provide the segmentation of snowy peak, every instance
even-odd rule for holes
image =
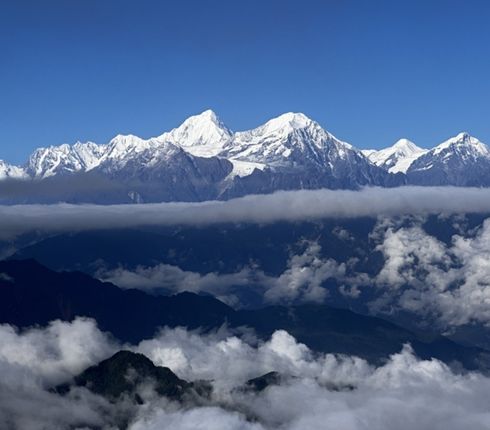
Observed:
[[[286,167],[290,168],[312,166],[330,170],[334,168],[334,161],[341,159],[346,159],[355,152],[359,155],[351,146],[337,139],[325,130],[316,122],[301,113],[294,113],[290,112],[281,115],[252,130],[235,133],[233,137],[225,146],[221,156],[234,160],[238,160],[253,163],[259,163],[273,167]]]
[[[431,151],[435,155],[443,153],[454,152],[465,152],[473,154],[475,156],[483,156],[487,157],[489,154],[489,148],[483,143],[476,138],[472,136],[466,132],[462,132],[458,134],[458,135],[447,140],[436,147]]]
[[[235,133],[235,137],[241,141],[253,141],[259,139],[268,140],[266,139],[284,138],[293,134],[298,135],[309,136],[315,140],[319,137],[330,138],[334,138],[317,123],[302,113],[297,113],[289,112],[281,115],[268,121],[264,124],[254,129]]]
[[[463,132],[449,139],[435,147],[419,158],[412,164],[407,172],[410,181],[416,184],[427,185],[446,185],[471,186],[490,186],[490,150],[486,145],[467,133]]]
[[[413,162],[415,160],[427,152],[427,150],[420,148],[408,139],[400,139],[392,146],[378,151],[368,150],[363,151],[363,152],[371,162],[378,166],[383,168],[391,173],[398,173],[400,172],[405,173]]]
[[[182,147],[195,156],[209,157],[217,155],[222,149],[224,145],[231,137],[232,133],[212,110],[206,110],[200,114],[192,116],[187,119],[178,127],[169,132],[163,134],[157,138],[158,140],[172,143]]]
[[[146,140],[130,134],[128,135],[117,135],[106,145],[102,160],[113,159],[121,159],[126,157],[129,155],[135,155],[157,144],[154,140]]]
[[[314,123],[312,120],[302,113],[298,113],[288,112],[270,120],[256,130],[262,134],[289,133],[293,132],[294,130],[306,128]]]
[[[413,142],[407,139],[403,138],[397,141],[393,146],[400,154],[408,155],[412,155],[420,152],[424,150],[413,143]]]
[[[65,144],[57,146],[52,146],[45,148],[40,148],[33,152],[27,163],[26,169],[29,175],[40,178],[45,178],[60,173],[71,173],[89,170],[97,165],[105,147],[104,145],[98,145],[92,142],[82,143],[78,142],[73,145]]]
[[[335,137],[303,113],[289,112],[280,115],[251,130],[232,133],[211,109],[185,119],[180,126],[157,137],[146,139],[133,135],[117,135],[106,144],[100,145],[92,142],[69,144],[40,148],[33,152],[25,166],[19,168],[0,161],[0,179],[17,178],[43,178],[91,171],[95,175],[107,175],[111,180],[126,181],[131,187],[141,183],[138,193],[145,193],[144,201],[162,198],[170,200],[211,198],[307,187],[355,188],[366,185],[394,186],[402,184],[490,186],[490,149],[483,143],[466,133],[461,133],[430,150],[423,149],[406,139],[401,139],[390,147],[380,150],[358,150]],[[152,181],[156,181],[157,187],[144,188]]]

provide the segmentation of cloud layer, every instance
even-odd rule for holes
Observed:
[[[131,429],[191,429],[264,430],[269,429],[296,430],[308,428],[341,428],[347,430],[369,429],[386,430],[395,428],[403,430],[424,429],[458,430],[464,426],[479,430],[490,428],[490,413],[487,400],[490,393],[490,379],[478,373],[456,374],[438,360],[418,360],[408,346],[391,357],[385,365],[375,368],[358,358],[315,354],[284,331],[276,331],[268,341],[260,343],[250,335],[240,338],[224,330],[205,335],[180,329],[165,329],[157,336],[138,345],[124,347],[144,353],[158,365],[170,366],[180,377],[191,379],[213,379],[214,396],[209,405],[202,407],[176,404],[148,395],[144,405],[135,405],[126,400],[110,403],[84,389],[74,390],[64,398],[45,390],[51,383],[68,379],[85,367],[115,352],[122,345],[116,345],[88,319],[78,319],[72,323],[54,322],[45,329],[33,329],[20,333],[5,325],[0,326],[0,367],[3,376],[0,382],[0,428],[29,429],[41,428],[66,429],[72,427],[97,426],[112,430],[119,417],[129,417]],[[272,370],[295,377],[279,385],[270,387],[258,394],[237,390],[246,380]]]
[[[123,228],[141,226],[194,225],[206,225],[218,223],[269,223],[277,221],[299,221],[333,217],[346,218],[368,216],[373,217],[409,214],[446,213],[490,213],[490,189],[447,187],[402,187],[393,189],[381,188],[366,188],[360,191],[332,190],[309,190],[282,192],[266,195],[254,195],[227,201],[215,201],[199,203],[169,203],[134,205],[72,205],[68,204],[48,205],[26,205],[0,206],[0,239],[10,239],[20,234],[35,231],[50,233],[97,229]]]

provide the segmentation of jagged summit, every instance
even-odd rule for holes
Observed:
[[[39,148],[33,152],[24,168],[27,175],[38,178],[45,178],[59,174],[66,174],[75,173],[81,171],[87,171],[98,165],[100,159],[104,153],[106,146],[97,144],[93,142],[87,142],[85,143],[77,142],[73,145],[65,144],[43,148]]]
[[[486,145],[467,133],[463,132],[445,141],[428,151],[412,163],[407,172],[408,180],[417,185],[446,185],[487,187],[490,186],[490,150]]]
[[[488,146],[483,143],[476,138],[472,136],[467,132],[461,132],[455,136],[448,139],[437,146],[433,150],[434,154],[438,154],[445,151],[449,149],[457,149],[462,147],[466,147],[470,151],[474,152],[474,153],[486,156],[489,154],[489,150]]]

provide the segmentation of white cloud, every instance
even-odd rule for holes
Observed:
[[[157,364],[168,366],[180,376],[192,380],[201,378],[212,379],[216,392],[210,404],[204,407],[196,407],[189,404],[180,405],[151,397],[145,405],[130,404],[126,401],[111,403],[80,388],[64,398],[43,389],[46,382],[68,378],[82,367],[92,364],[118,348],[90,320],[79,319],[71,323],[55,322],[46,328],[17,332],[6,325],[0,326],[2,340],[9,343],[9,350],[0,354],[0,427],[32,430],[40,428],[62,429],[98,426],[104,430],[115,429],[114,423],[125,414],[135,414],[130,426],[130,430],[155,429],[203,429],[254,430],[271,429],[292,430],[326,428],[392,430],[434,429],[457,430],[466,426],[477,430],[490,428],[490,413],[487,400],[490,393],[490,379],[478,373],[456,374],[438,360],[418,360],[409,347],[394,355],[383,365],[376,368],[357,358],[314,353],[283,331],[278,331],[266,342],[237,337],[224,330],[205,335],[180,329],[165,329],[156,337],[129,348],[145,353]],[[274,370],[296,377],[278,386],[273,386],[258,394],[236,390],[246,379]],[[16,358],[22,357],[27,348],[27,358],[16,363]],[[49,361],[48,365],[37,364],[36,360]],[[87,344],[88,354],[79,348]]]
[[[240,300],[231,288],[232,286],[245,287],[251,290],[259,290],[261,285],[269,279],[263,272],[252,267],[247,267],[236,273],[222,274],[215,272],[210,272],[202,275],[196,272],[186,271],[176,266],[165,264],[159,264],[151,267],[139,266],[132,271],[121,267],[110,270],[100,268],[96,274],[99,279],[113,283],[122,288],[136,288],[148,291],[163,290],[173,293],[188,291],[197,293],[204,292],[211,294],[229,305],[240,306]]]
[[[214,379],[218,391],[217,398],[225,407],[221,409],[193,409],[184,414],[172,412],[156,408],[135,424],[133,429],[152,428],[189,428],[190,423],[202,429],[225,426],[232,429],[276,429],[290,430],[325,428],[390,430],[394,428],[405,430],[422,429],[458,429],[469,423],[472,429],[490,429],[490,414],[486,400],[490,385],[490,379],[474,373],[463,375],[455,374],[444,364],[436,360],[425,361],[415,358],[409,346],[394,356],[383,366],[376,368],[369,366],[362,360],[345,357],[337,357],[329,354],[317,356],[284,332],[276,332],[269,341],[254,347],[234,337],[224,336],[200,336],[182,331],[163,331],[160,336],[151,341],[140,344],[139,349],[161,364],[165,362],[191,378],[205,377]],[[276,370],[297,376],[283,385],[271,387],[258,395],[234,391],[232,387],[241,384],[246,378],[271,370]],[[236,415],[236,410],[255,417],[256,421],[251,423]],[[330,390],[336,383],[339,387],[352,384],[352,389]]]
[[[113,283],[123,288],[136,288],[149,291],[161,289],[175,293],[185,291],[209,293],[228,304],[239,307],[241,303],[238,294],[232,287],[240,287],[260,294],[265,303],[322,302],[329,293],[321,285],[330,278],[346,281],[350,284],[355,284],[355,279],[346,277],[346,265],[331,259],[324,259],[321,255],[321,248],[317,242],[305,242],[301,244],[304,249],[301,254],[292,254],[288,260],[286,270],[277,277],[268,275],[258,268],[251,265],[235,273],[227,274],[221,274],[214,272],[203,274],[183,270],[176,266],[161,264],[150,267],[138,266],[133,271],[121,267],[111,270],[99,269],[96,275],[99,279]]]
[[[72,205],[68,204],[46,205],[24,205],[0,206],[0,239],[8,240],[18,235],[32,231],[50,233],[84,230],[124,228],[137,226],[202,225],[230,222],[269,223],[277,221],[296,221],[326,218],[349,218],[367,216],[440,213],[490,213],[490,189],[449,187],[401,187],[392,189],[382,188],[366,188],[360,191],[336,190],[317,190],[283,191],[268,195],[252,195],[227,201],[214,201],[199,203],[169,203],[134,205]]]
[[[69,380],[89,366],[105,358],[115,351],[115,346],[106,335],[99,331],[94,321],[78,317],[73,323],[55,321],[45,328],[33,328],[21,332],[6,324],[0,326],[0,412],[0,429],[37,430],[41,428],[60,430],[72,428],[100,427],[109,430],[107,423],[113,421],[118,412],[107,401],[84,390],[79,390],[71,395],[63,398],[46,390],[50,387]]]
[[[70,377],[77,374],[93,363],[105,358],[115,350],[115,346],[108,337],[99,331],[94,321],[86,318],[78,318],[71,323],[54,321],[45,328],[33,328],[21,332],[9,325],[0,325],[0,361],[28,369],[44,385],[53,385],[64,381]]]
[[[342,279],[345,275],[345,264],[339,263],[332,259],[323,259],[321,256],[321,248],[317,242],[308,243],[304,252],[300,255],[293,255],[288,262],[288,268],[276,279],[270,280],[268,287],[264,295],[266,301],[275,303],[286,302],[284,303],[292,302],[297,300],[305,302],[322,302],[328,294],[326,289],[321,285],[329,278]]]
[[[386,311],[392,312],[393,307],[413,312],[439,324],[440,328],[446,329],[473,322],[481,323],[486,325],[490,324],[490,220],[486,220],[477,232],[472,232],[466,237],[454,234],[450,246],[429,235],[418,225],[407,227],[389,227],[384,230],[384,236],[377,247],[385,256],[384,266],[374,281],[383,294],[370,305],[374,313]]]

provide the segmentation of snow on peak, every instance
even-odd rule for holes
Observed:
[[[468,132],[464,131],[465,132],[460,132],[455,138],[459,140],[467,140],[471,138],[470,134]]]
[[[416,145],[411,141],[405,138],[402,138],[397,141],[393,146],[393,148],[395,148],[400,152],[406,155],[408,155],[419,152],[423,151],[421,148]]]
[[[220,155],[227,158],[252,163],[259,163],[276,167],[291,167],[309,165],[332,168],[332,159],[347,159],[350,153],[354,151],[350,145],[340,141],[321,127],[318,123],[301,113],[288,112],[270,120],[264,124],[254,129],[235,133],[232,139],[226,143],[223,151]]]
[[[297,129],[302,129],[307,127],[313,124],[312,120],[302,113],[298,113],[288,112],[270,120],[260,127],[259,128],[263,134],[272,134],[281,131],[290,132]]]
[[[462,132],[457,135],[443,142],[437,146],[432,150],[435,155],[443,153],[448,153],[448,151],[454,151],[459,152],[463,149],[470,152],[475,156],[490,156],[490,151],[488,147],[483,143],[476,138],[472,136],[466,132]]]
[[[27,163],[26,169],[32,176],[44,178],[60,173],[71,173],[83,170],[89,170],[97,165],[99,160],[103,153],[105,146],[96,144],[92,142],[81,143],[77,141],[74,145],[64,144],[57,146],[52,146],[43,148],[39,148],[32,153]]]
[[[104,153],[101,157],[100,162],[110,160],[119,160],[127,158],[128,156],[140,153],[157,145],[158,143],[151,139],[146,140],[131,134],[126,135],[118,134],[106,145]]]
[[[157,139],[161,141],[169,142],[182,147],[187,151],[196,156],[209,157],[217,155],[222,150],[223,146],[232,136],[232,132],[220,120],[212,110],[206,110],[200,114],[189,117],[178,127],[161,135]]]
[[[283,139],[294,133],[302,131],[310,135],[314,140],[321,135],[324,137],[333,137],[327,132],[317,123],[301,113],[288,112],[281,115],[268,121],[257,128],[235,133],[234,138],[235,142],[255,144],[261,141],[267,141],[270,139]]]
[[[198,119],[196,118],[208,119],[214,122],[219,123],[220,121],[218,117],[214,111],[210,109],[208,109],[199,114],[190,117],[189,119],[192,118]]]
[[[427,152],[427,150],[420,148],[411,141],[403,138],[399,140],[392,146],[378,151],[372,150],[367,150],[363,151],[364,155],[374,164],[387,170],[391,173],[396,173],[400,172],[405,173],[413,162],[415,160]]]

